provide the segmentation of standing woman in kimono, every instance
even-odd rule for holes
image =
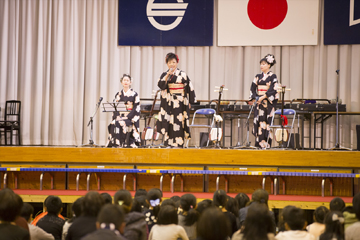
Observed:
[[[278,91],[277,93],[278,81],[276,75],[269,70],[276,62],[274,56],[275,55],[268,54],[264,58],[260,60],[260,66],[262,73],[256,75],[252,83],[250,93],[250,99],[256,106],[254,112],[254,123],[253,134],[256,140],[255,146],[261,148],[268,148],[271,146],[272,138],[269,131],[270,129],[269,127],[273,118],[275,110],[275,106],[278,100],[279,96]],[[268,135],[269,137],[269,143],[267,144]]]
[[[191,104],[196,102],[194,88],[189,78],[186,73],[179,69],[177,67],[179,60],[178,56],[173,53],[168,53],[166,56],[165,61],[169,69],[161,75],[158,81],[158,86],[161,90],[161,102],[159,115],[157,123],[157,131],[164,135],[164,144],[168,147],[183,147],[185,140],[190,139],[189,120]]]
[[[123,87],[123,88],[120,92],[116,93],[115,97],[114,102],[124,102],[127,110],[127,112],[113,112],[113,121],[109,124],[108,128],[109,134],[109,140],[108,147],[121,147],[126,146],[125,142],[127,137],[129,140],[129,145],[135,149],[140,143],[139,127],[140,111],[140,99],[138,95],[134,90],[130,88],[132,81],[131,75],[124,74],[120,81]]]

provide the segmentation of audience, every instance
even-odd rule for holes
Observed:
[[[28,203],[24,203],[21,209],[21,213],[20,216],[24,218],[28,223],[30,236],[31,240],[53,240],[55,239],[53,235],[44,231],[44,230],[36,226],[31,225],[30,222],[31,222],[34,211],[34,208]]]
[[[144,212],[145,216],[145,220],[148,226],[149,231],[151,231],[151,229],[157,222],[158,214],[160,210],[160,205],[162,201],[162,193],[159,189],[153,188],[147,194],[147,200],[149,204],[150,205],[148,210]]]
[[[215,207],[207,207],[202,213],[197,223],[197,234],[198,240],[227,240],[231,234],[231,227],[227,217],[223,213],[219,208]]]
[[[213,202],[214,206],[218,207],[224,214],[227,218],[231,227],[231,232],[229,236],[230,238],[238,229],[236,218],[234,214],[226,210],[226,206],[228,199],[228,197],[225,191],[223,190],[216,190],[213,196]]]
[[[106,204],[101,210],[97,217],[96,226],[97,230],[93,232],[82,238],[82,240],[127,240],[120,234],[124,233],[125,224],[124,219],[124,214],[122,210],[118,205]]]
[[[100,194],[96,192],[88,192],[84,197],[82,201],[82,214],[74,220],[72,224],[69,228],[68,233],[65,240],[79,240],[86,235],[93,232],[97,229],[96,227],[97,217],[101,209],[104,204],[104,201]]]
[[[178,224],[184,228],[187,235],[190,240],[196,239],[197,238],[196,233],[196,224],[199,217],[199,214],[196,209],[197,205],[197,201],[195,196],[192,194],[184,194],[180,199],[180,208],[181,210],[178,215]]]
[[[122,209],[125,215],[125,221],[124,221],[126,225],[124,231],[124,237],[128,240],[146,240],[147,238],[147,225],[146,223],[144,214],[135,211],[131,211],[133,202],[132,197],[129,191],[125,190],[120,190],[115,194],[114,199],[114,201],[115,205],[119,205]]]
[[[178,240],[176,239],[188,240],[187,234],[182,226],[178,225],[178,220],[177,209],[171,205],[167,205],[162,207],[161,208],[158,215],[158,219],[157,224],[153,226],[150,232],[149,236],[149,240]]]
[[[324,222],[326,214],[330,211],[326,208],[327,207],[321,206],[315,209],[317,210],[314,211],[313,218],[314,222],[306,227],[307,231],[315,236],[315,238],[318,238],[325,230],[325,226]]]
[[[38,220],[37,225],[39,227],[48,233],[52,234],[54,236],[55,240],[61,240],[63,228],[63,226],[65,222],[66,221],[61,218],[57,216],[62,212],[62,202],[60,198],[56,196],[50,196],[46,201],[45,206],[46,204],[47,213],[45,216]]]
[[[44,200],[43,207],[43,212],[35,216],[34,220],[30,223],[35,226],[36,226],[38,221],[43,217],[46,215],[47,215],[46,202],[49,198],[53,196],[54,195],[50,195]],[[57,216],[65,220],[65,218],[60,214]]]
[[[65,240],[68,233],[68,230],[70,226],[71,226],[75,219],[81,215],[82,211],[82,202],[84,197],[79,197],[72,205],[72,210],[73,214],[72,218],[65,222],[64,227],[63,225],[62,240]]]
[[[23,205],[23,202],[20,196],[19,196],[9,189],[2,189],[0,192],[0,235],[1,239],[12,240],[30,240],[30,235],[28,231],[16,225],[15,224],[15,219],[20,216],[21,209]]]
[[[226,208],[227,211],[232,213],[235,217],[237,229],[241,228],[240,227],[239,215],[239,211],[238,202],[233,198],[228,196],[228,200],[225,208]]]
[[[244,223],[244,227],[243,232],[238,231],[232,236],[232,240],[254,240],[252,239],[261,240],[275,240],[275,236],[273,232],[272,232],[274,228],[272,218],[269,212],[268,207],[264,204],[256,202],[250,206]]]
[[[343,201],[344,200],[338,197],[336,197],[332,199],[330,203],[330,211],[337,211],[342,212],[345,207],[345,202]]]
[[[326,215],[324,224],[326,225],[324,233],[321,234],[319,240],[344,240],[344,218],[341,212],[337,211],[331,211]],[[355,239],[359,239],[359,235],[358,237]]]
[[[344,216],[345,221],[344,224],[344,230],[346,230],[349,226],[358,221],[359,221],[354,211],[353,206],[348,206],[344,208],[342,212]]]
[[[200,215],[208,208],[213,206],[213,204],[212,200],[208,199],[206,199],[198,203],[197,208],[196,210],[198,211]]]
[[[149,206],[147,202],[146,201],[146,196],[136,196],[138,197],[134,197],[131,212],[137,211],[135,212],[143,213],[148,210]]]
[[[275,239],[280,240],[291,240],[296,239],[311,240],[315,240],[315,236],[311,234],[306,231],[305,230],[307,223],[304,216],[304,211],[301,209],[294,206],[291,207],[287,208],[283,213],[283,219],[285,223],[285,227],[286,231],[282,232],[281,232],[277,235],[276,235]]]
[[[356,240],[360,238],[360,221],[358,221],[347,227],[347,228],[345,232],[345,240]],[[357,193],[354,197],[352,201],[353,205],[353,211],[355,212],[357,219],[360,219],[360,193]]]
[[[256,202],[260,203],[264,203],[267,207],[268,206],[268,202],[269,196],[268,192],[262,189],[256,189],[252,195],[252,199],[251,200],[247,206],[242,208],[239,210],[240,226],[242,226],[245,219],[246,218],[248,209],[252,203]],[[276,232],[275,223],[275,216],[273,212],[269,210],[269,214],[272,216],[274,228],[273,231],[274,234]]]
[[[112,204],[112,200],[113,202],[111,195],[107,193],[102,193],[100,194],[104,201],[104,204]]]
[[[247,206],[247,205],[250,201],[250,200],[247,194],[243,193],[240,193],[235,196],[235,199],[238,203],[239,210]],[[240,215],[240,212],[239,213]]]

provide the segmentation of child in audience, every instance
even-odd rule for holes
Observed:
[[[321,206],[315,209],[313,216],[314,223],[311,224],[306,227],[307,231],[315,236],[315,238],[318,238],[325,230],[325,226],[324,222],[326,214],[330,211],[324,206]]]
[[[145,220],[148,226],[148,230],[151,231],[151,229],[157,222],[158,214],[160,210],[160,205],[162,201],[162,193],[159,189],[153,188],[155,189],[151,189],[147,194],[147,200],[149,204],[149,210],[148,210],[144,212],[145,218]]]
[[[226,210],[226,205],[228,201],[228,197],[225,191],[223,190],[216,190],[213,196],[213,202],[214,206],[219,207],[220,209],[224,214],[227,218],[231,227],[231,232],[229,236],[230,238],[238,229],[236,218],[234,214]]]
[[[176,208],[170,205],[169,205],[161,207],[159,212],[157,224],[153,226],[150,232],[149,236],[149,240],[176,240],[178,239],[187,240],[189,239],[183,227],[178,225],[178,217]]]
[[[275,240],[275,236],[273,232],[272,232],[274,228],[272,218],[268,210],[268,207],[264,204],[258,203],[256,202],[250,206],[244,223],[244,228],[242,234],[240,230],[235,233],[234,234],[231,239],[234,240],[254,240],[252,239],[261,240]]]
[[[146,196],[136,196],[138,197],[134,197],[133,200],[131,212],[135,212],[134,211],[138,212],[143,213],[148,210],[149,206],[146,201]]]
[[[347,227],[360,220],[358,220],[354,211],[353,206],[346,206],[343,210],[342,212],[344,216],[345,221],[344,224],[344,231],[346,231]]]
[[[68,233],[65,240],[79,240],[86,235],[97,230],[96,225],[97,217],[101,209],[104,204],[104,200],[98,192],[88,192],[84,197],[82,201],[82,214],[74,220],[72,224],[69,228]]]
[[[54,236],[51,234],[46,232],[42,229],[36,226],[31,225],[30,222],[31,222],[34,210],[34,208],[28,203],[24,203],[22,209],[21,207],[21,212],[20,216],[22,216],[28,223],[30,236],[31,240],[54,240]]]
[[[183,227],[187,235],[190,240],[196,239],[196,223],[199,217],[199,213],[196,211],[197,203],[196,197],[192,194],[184,194],[180,199],[180,208],[181,210],[178,215],[178,224]]]
[[[308,240],[315,240],[315,236],[311,234],[306,231],[305,230],[307,223],[305,220],[304,213],[302,209],[292,206],[285,209],[287,210],[283,212],[283,219],[285,223],[285,227],[286,231],[282,232],[279,233],[275,238],[275,239],[280,240],[293,240],[297,239]]]
[[[31,223],[32,225],[36,226],[38,221],[47,214],[46,203],[46,202],[49,198],[53,196],[54,195],[49,195],[49,196],[45,198],[43,205],[43,212],[41,213],[36,216],[35,217]],[[65,218],[60,214],[57,216],[65,220]]]
[[[125,225],[124,218],[124,214],[122,210],[118,205],[107,204],[103,206],[103,207],[98,215],[96,225],[97,230],[85,236],[82,240],[127,240],[121,235],[124,231]]]
[[[197,208],[196,210],[198,211],[200,215],[208,208],[213,206],[213,204],[212,200],[208,199],[204,199],[204,200],[198,203]]]
[[[9,189],[2,189],[0,192],[0,235],[1,239],[8,240],[16,239],[23,240],[30,240],[30,235],[28,231],[16,225],[15,224],[15,219],[20,216],[20,212],[23,205],[23,202],[20,196],[19,196]]]
[[[324,233],[321,234],[319,240],[344,240],[344,218],[341,212],[337,211],[331,211],[326,215],[325,219],[325,223],[326,227]],[[359,239],[359,235],[358,238],[356,239]]]
[[[215,207],[207,207],[201,214],[199,219],[197,223],[197,234],[198,240],[227,240],[231,234],[231,228],[228,219],[222,212],[219,208]]]
[[[226,208],[227,211],[233,213],[233,214],[236,218],[234,219],[236,219],[237,229],[241,228],[240,227],[239,215],[239,211],[238,202],[235,200],[236,199],[228,196],[228,200],[225,208]]]
[[[247,205],[250,201],[250,200],[247,194],[243,193],[240,193],[235,196],[235,199],[238,203],[239,210],[247,206]]]
[[[147,238],[147,225],[145,221],[145,216],[141,213],[135,211],[131,213],[132,206],[133,200],[132,202],[132,197],[129,191],[125,190],[120,190],[115,194],[114,199],[114,201],[115,205],[119,205],[122,209],[125,214],[125,221],[126,225],[125,227],[123,236],[128,240],[146,240]]]
[[[343,201],[344,200],[338,197],[336,197],[332,199],[330,203],[330,211],[337,211],[342,212],[342,211],[345,207],[345,202]]]
[[[47,199],[46,203],[47,214],[37,222],[37,226],[41,228],[48,233],[52,234],[54,236],[55,240],[61,240],[63,227],[65,221],[61,218],[57,216],[62,212],[62,202],[60,198],[56,196],[52,196]]]
[[[112,204],[112,200],[113,202],[111,195],[107,193],[102,193],[100,194],[103,199],[104,199],[104,203],[107,204]]]
[[[75,219],[81,215],[82,209],[81,210],[82,206],[83,197],[79,197],[72,205],[73,217],[67,221],[65,223],[63,227],[62,240],[65,240],[68,232],[69,227],[71,226]]]
[[[348,227],[345,232],[345,240],[358,240],[360,237],[360,221],[357,221]],[[353,204],[353,211],[355,212],[357,219],[360,219],[360,193],[357,193],[353,198],[352,202]]]

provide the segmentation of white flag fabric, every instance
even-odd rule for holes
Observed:
[[[318,40],[319,18],[320,17],[319,8],[319,0],[219,0],[218,5],[218,46],[265,46],[288,45],[318,45]]]

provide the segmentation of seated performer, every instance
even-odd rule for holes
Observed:
[[[140,145],[139,123],[140,115],[140,99],[138,95],[134,90],[130,88],[131,82],[132,84],[132,79],[130,75],[124,74],[120,81],[123,87],[123,89],[115,95],[114,102],[124,102],[126,106],[127,112],[113,112],[113,121],[109,124],[108,128],[109,134],[109,140],[108,147],[122,147],[126,146],[126,142],[127,138],[131,147],[135,148]]]
[[[260,66],[262,73],[256,75],[252,83],[250,91],[250,99],[256,106],[254,113],[254,121],[253,134],[255,137],[255,146],[262,148],[269,148],[271,145],[272,137],[269,133],[269,126],[271,122],[274,115],[275,107],[279,97],[277,90],[278,82],[276,75],[269,70],[276,62],[274,56],[275,55],[267,54],[264,58],[260,60]],[[269,144],[267,144],[268,135],[269,137]]]
[[[194,88],[189,78],[186,73],[177,68],[179,60],[178,56],[173,53],[168,53],[166,56],[165,61],[169,69],[161,75],[158,81],[158,85],[161,90],[161,101],[160,110],[157,123],[157,131],[164,135],[164,145],[170,147],[183,147],[185,139],[190,139],[189,123],[190,109],[190,104],[196,102]]]

